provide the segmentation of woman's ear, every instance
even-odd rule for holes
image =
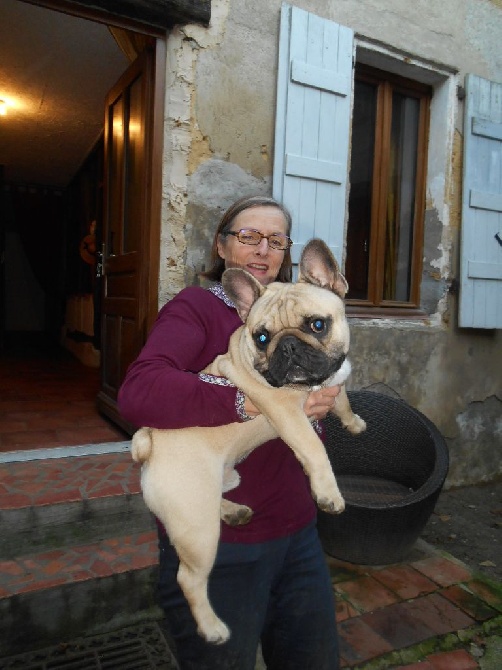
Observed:
[[[217,249],[219,257],[225,260],[226,256],[225,255],[225,244],[224,237],[220,234],[218,234],[217,243]]]

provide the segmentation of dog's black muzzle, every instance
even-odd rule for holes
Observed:
[[[310,386],[321,384],[337,372],[345,360],[345,354],[330,359],[323,351],[316,349],[292,335],[286,335],[281,339],[269,361],[269,367],[263,376],[270,385],[276,387],[281,387],[288,384],[300,384]]]

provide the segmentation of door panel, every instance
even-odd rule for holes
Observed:
[[[143,344],[148,316],[147,307],[151,301],[148,295],[151,247],[150,238],[150,224],[151,144],[153,117],[155,50],[151,48],[142,53],[108,94],[105,107],[104,210],[103,238],[102,347],[101,391],[98,396],[99,409],[128,431],[134,430],[120,418],[116,403],[118,391],[129,365],[138,354]]]

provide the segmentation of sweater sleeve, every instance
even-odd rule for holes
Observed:
[[[226,352],[230,335],[241,323],[236,311],[207,290],[197,287],[191,287],[184,290],[161,309],[146,343],[138,357],[129,368],[118,395],[118,406],[123,417],[135,427],[177,428],[200,425],[206,426],[221,425],[240,420],[236,409],[237,388],[210,384],[200,379],[198,375],[217,355]]]

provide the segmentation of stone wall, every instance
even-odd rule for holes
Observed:
[[[351,320],[353,375],[349,386],[383,391],[403,398],[433,419],[447,440],[452,458],[448,486],[487,481],[502,473],[502,333],[457,328],[456,280],[458,276],[464,108],[462,97],[457,95],[467,72],[502,82],[502,4],[500,0],[419,0],[407,3],[395,0],[362,3],[357,0],[295,0],[296,5],[354,29],[359,58],[428,82],[434,87],[427,183],[422,303],[430,317],[421,323],[397,319]],[[198,282],[197,273],[207,265],[213,231],[222,212],[237,197],[250,192],[271,193],[272,183],[279,24],[281,0],[213,0],[210,27],[188,25],[175,28],[168,36],[167,78],[160,289],[160,305],[186,285]]]

